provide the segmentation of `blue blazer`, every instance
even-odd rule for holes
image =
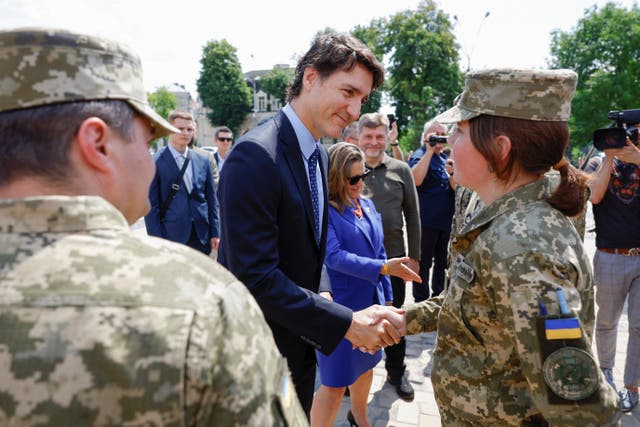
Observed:
[[[351,208],[346,207],[342,213],[333,207],[329,208],[329,216],[327,250],[325,261],[330,279],[334,301],[349,307],[355,311],[368,307],[374,302],[383,305],[388,301],[393,301],[392,289],[389,276],[380,275],[380,270],[386,259],[386,255],[383,242],[384,237],[381,216],[376,210],[373,202],[368,199],[359,199],[360,204],[363,211],[363,220],[357,219]]]
[[[151,206],[151,210],[145,218],[145,223],[148,234],[181,243],[187,243],[191,233],[192,222],[200,241],[204,245],[213,237],[219,237],[219,228],[218,209],[214,186],[214,180],[208,158],[194,150],[190,150],[190,163],[193,173],[193,181],[192,190],[189,194],[184,185],[180,187],[168,209],[163,221],[160,220],[160,210],[169,193],[171,186],[175,182],[180,171],[169,149],[165,146],[154,155],[156,166],[156,173],[150,188],[149,195]]]
[[[305,164],[294,129],[285,114],[281,111],[271,119],[241,137],[233,147],[222,169],[218,190],[221,212],[221,242],[219,250],[219,261],[247,286],[261,308],[272,330],[278,348],[287,359],[294,378],[304,374],[309,357],[315,360],[315,353],[310,346],[326,354],[331,353],[344,336],[352,321],[352,311],[317,295],[323,271],[326,243],[328,195],[326,184],[328,157],[326,150],[321,146],[319,160],[324,192],[324,211],[320,242],[316,239],[312,204]]]

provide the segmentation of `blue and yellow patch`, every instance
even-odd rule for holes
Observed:
[[[550,319],[545,319],[545,334],[547,340],[576,339],[582,338],[582,331],[580,327],[580,323],[578,319],[574,317],[570,318]]]

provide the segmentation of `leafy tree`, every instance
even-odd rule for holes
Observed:
[[[380,62],[383,62],[384,52],[379,45],[378,41],[380,37],[379,25],[379,21],[374,20],[369,27],[356,26],[351,32],[352,35],[357,38],[368,46]],[[371,93],[366,103],[361,106],[361,114],[374,112],[378,112],[382,105],[383,94],[387,86],[387,82],[385,81],[380,89]]]
[[[207,116],[210,123],[214,126],[225,124],[236,133],[246,116],[252,110],[252,91],[245,81],[242,73],[240,64],[236,54],[236,49],[224,39],[220,41],[210,41],[204,46],[201,61],[202,68],[197,83],[198,92],[203,104],[211,110]]]
[[[177,101],[174,95],[164,86],[163,86],[148,94],[148,100],[150,105],[158,114],[164,118],[167,118],[170,112],[176,108]]]
[[[552,32],[550,68],[572,68],[578,75],[578,83],[576,93],[572,103],[572,115],[570,121],[572,154],[576,155],[580,148],[590,141],[595,128],[607,126],[610,122],[607,118],[608,111],[613,110],[638,108],[640,101],[640,16],[640,9],[634,4],[630,10],[609,2],[600,8],[596,6],[586,10],[583,17],[572,30],[565,32],[558,30]]]
[[[286,99],[286,93],[289,86],[293,79],[294,69],[290,68],[283,68],[275,66],[270,73],[260,78],[260,87],[268,94],[284,103]]]
[[[452,32],[452,24],[447,15],[431,0],[422,0],[416,10],[405,10],[389,17],[372,21],[368,28],[356,28],[354,33],[371,47],[379,58],[384,57],[387,71],[387,80],[384,88],[394,106],[400,132],[400,144],[405,151],[415,148],[418,144],[424,122],[451,106],[455,97],[462,91],[463,75],[458,65],[459,55],[458,51],[459,47]]]
[[[175,109],[177,105],[177,101],[174,95],[164,86],[163,86],[148,94],[147,93],[149,105],[162,117],[166,119],[171,111]],[[158,143],[160,139],[157,139],[152,142],[152,146],[154,150],[158,148]],[[166,144],[168,138],[164,136],[163,140],[165,141],[162,145]]]

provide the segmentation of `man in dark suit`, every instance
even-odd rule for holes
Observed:
[[[218,148],[217,152],[214,155],[219,170],[221,171],[228,156],[230,151],[233,144],[233,134],[230,128],[226,126],[221,126],[216,130],[215,135],[215,141]]]
[[[148,234],[185,244],[208,255],[218,248],[219,234],[218,208],[215,193],[214,179],[208,158],[195,150],[190,150],[188,144],[195,135],[195,124],[192,116],[187,112],[175,111],[169,115],[169,122],[182,132],[171,135],[169,145],[155,153],[156,173],[150,188],[149,197],[151,204],[151,211],[145,218],[145,223]],[[182,180],[177,181],[183,165],[189,158]],[[176,192],[171,190],[176,184],[180,187]]]
[[[397,314],[392,307],[375,306],[356,312],[319,296],[319,287],[330,289],[323,263],[326,244],[327,216],[327,152],[318,142],[324,134],[338,139],[344,127],[358,118],[361,106],[373,89],[377,89],[383,81],[383,69],[369,49],[352,36],[332,33],[319,36],[298,64],[293,82],[288,94],[288,104],[269,121],[241,137],[227,159],[221,174],[219,190],[222,228],[219,261],[231,271],[248,287],[262,309],[271,328],[280,351],[287,359],[302,406],[309,415],[313,395],[316,362],[314,349],[326,354],[330,354],[344,337],[357,346],[371,351],[399,342],[399,332],[391,322],[395,322]],[[381,312],[387,317],[373,325],[372,316]]]

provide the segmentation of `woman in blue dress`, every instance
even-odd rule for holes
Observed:
[[[391,305],[393,299],[389,275],[398,276],[407,281],[419,281],[420,277],[406,266],[407,257],[387,260],[383,244],[383,229],[380,215],[376,210],[372,201],[362,196],[366,173],[363,153],[357,146],[347,143],[339,143],[329,148],[330,166],[328,181],[329,217],[327,247],[325,261],[331,284],[332,294],[327,292],[322,295],[350,308],[355,311],[363,309],[374,304]],[[344,338],[330,356],[317,353],[321,380],[321,385],[314,397],[311,413],[311,426],[333,426],[346,387],[349,386],[352,409],[349,413],[349,423],[365,427],[369,426],[366,414],[367,401],[373,375],[371,370],[381,359],[381,350],[369,355],[353,348],[350,342]]]

